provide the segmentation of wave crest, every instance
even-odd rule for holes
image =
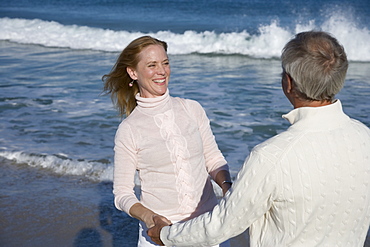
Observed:
[[[365,27],[361,28],[357,26],[355,22],[343,16],[343,14],[335,12],[331,14],[321,25],[317,25],[313,19],[304,24],[300,23],[296,24],[294,30],[280,26],[278,20],[272,20],[269,25],[261,25],[258,29],[257,34],[251,34],[246,31],[223,33],[218,33],[211,31],[197,32],[190,30],[180,34],[169,31],[161,31],[154,33],[148,33],[121,31],[116,31],[92,27],[72,25],[65,25],[52,21],[45,21],[37,19],[32,20],[22,19],[0,18],[0,40],[6,40],[26,44],[35,44],[50,47],[59,47],[63,48],[97,50],[111,52],[119,52],[130,42],[134,39],[143,35],[149,35],[165,41],[169,44],[168,54],[189,54],[193,53],[206,54],[233,54],[244,55],[259,58],[278,58],[285,43],[296,33],[313,29],[322,30],[332,33],[344,46],[349,60],[368,62],[370,61],[370,47],[367,42],[370,38],[370,31]]]
[[[41,168],[49,170],[56,174],[63,175],[73,175],[82,176],[94,181],[113,181],[113,166],[109,162],[97,161],[75,160],[67,158],[62,155],[29,154],[22,152],[10,152],[4,151],[0,153],[0,157],[2,157],[12,161],[18,164],[26,164],[31,167]]]

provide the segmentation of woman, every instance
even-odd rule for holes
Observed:
[[[172,222],[177,222],[189,219],[211,210],[217,203],[209,174],[225,193],[231,187],[230,176],[227,163],[217,146],[204,110],[196,101],[172,97],[169,94],[168,85],[171,71],[167,54],[167,43],[148,36],[143,36],[133,41],[123,50],[111,72],[103,77],[105,91],[111,94],[112,99],[121,114],[127,116],[118,127],[115,139],[114,176],[114,186],[115,204],[117,208],[140,220],[140,227],[138,246],[156,246],[146,234],[146,229],[154,225],[153,216],[158,214],[164,216]],[[134,192],[134,179],[136,171],[141,182],[141,191],[140,202]]]

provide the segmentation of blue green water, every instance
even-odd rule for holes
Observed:
[[[292,109],[280,89],[280,65],[279,58],[282,47],[296,32],[315,28],[333,33],[344,46],[351,61],[345,88],[338,96],[343,102],[344,109],[348,114],[370,126],[370,108],[367,103],[370,93],[369,84],[370,72],[370,32],[369,21],[370,5],[368,1],[225,1],[118,1],[65,1],[23,1],[14,2],[0,1],[0,128],[0,156],[34,167],[48,168],[60,175],[76,175],[99,181],[112,179],[113,139],[117,125],[120,121],[108,97],[101,95],[102,85],[101,77],[110,70],[122,48],[135,38],[145,34],[152,35],[168,42],[172,72],[170,86],[171,95],[198,100],[204,107],[210,119],[215,136],[235,175],[252,147],[286,128],[289,124],[280,116]]]

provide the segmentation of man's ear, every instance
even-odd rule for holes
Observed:
[[[293,88],[293,80],[289,74],[285,73],[286,80],[287,84],[286,85],[286,89],[287,93],[291,93],[291,92]]]
[[[131,79],[136,80],[137,80],[137,77],[136,72],[133,68],[129,67],[127,67],[126,70],[129,75],[131,78]]]

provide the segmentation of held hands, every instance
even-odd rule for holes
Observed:
[[[149,229],[148,229],[147,233],[155,243],[161,246],[165,246],[164,245],[160,238],[160,233],[161,229],[165,226],[171,225],[173,223],[163,216],[158,215],[154,215],[153,218],[153,220],[155,225]]]

